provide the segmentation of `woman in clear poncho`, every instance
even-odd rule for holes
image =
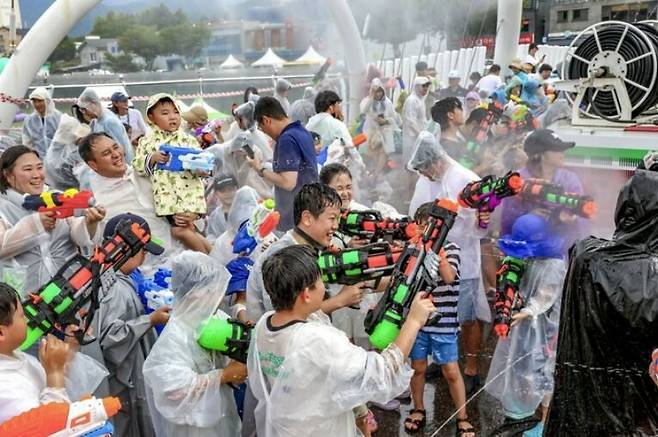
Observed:
[[[519,421],[534,416],[536,410],[541,404],[543,422],[552,396],[562,288],[567,268],[562,257],[563,239],[554,232],[545,218],[535,214],[527,214],[517,219],[510,235],[503,236],[499,242],[500,247],[505,255],[525,259],[525,269],[519,288],[524,308],[512,316],[512,325],[508,338],[500,338],[496,347],[487,378],[486,390],[501,402],[508,421]],[[544,427],[541,422],[537,428]]]
[[[25,195],[40,195],[44,190],[45,176],[41,159],[30,149],[24,146],[16,146],[5,151],[0,159],[0,251],[4,281],[8,281],[21,293],[28,291],[35,291],[53,276],[64,263],[79,252],[92,247],[92,239],[96,233],[98,222],[103,219],[105,212],[103,208],[88,208],[85,212],[85,217],[70,217],[56,220],[52,212],[38,212],[26,209],[23,205]]]
[[[215,314],[223,298],[229,278],[228,272],[207,256],[193,251],[186,251],[173,258],[171,288],[175,295],[175,301],[169,322],[144,363],[143,372],[147,388],[147,398],[156,434],[161,437],[175,437],[236,436],[240,434],[241,425],[230,383],[239,384],[246,374],[243,365],[231,361],[223,355],[203,349],[197,342],[197,333],[203,322]],[[223,313],[219,312],[219,316],[228,317]]]
[[[50,188],[62,191],[73,188],[90,190],[89,179],[91,170],[80,157],[76,143],[77,140],[89,134],[90,130],[88,126],[81,123],[75,118],[67,114],[63,114],[45,158],[46,179]]]
[[[49,92],[44,87],[38,87],[29,96],[33,106],[34,112],[24,119],[22,134],[22,139],[23,145],[27,146],[36,151],[42,157],[46,156],[46,152],[58,127],[62,113],[56,109]]]
[[[311,117],[316,114],[314,102],[317,92],[313,87],[306,87],[302,98],[295,101],[291,104],[289,117],[290,117],[292,121],[300,121],[302,125],[306,125]]]
[[[374,149],[372,142],[376,142],[380,144],[386,156],[392,155],[395,151],[395,142],[394,137],[395,131],[399,130],[397,120],[398,118],[392,103],[386,95],[380,78],[374,78],[371,83],[370,90],[370,94],[361,101],[360,108],[361,112],[365,114],[365,121],[363,129],[368,138],[369,144],[369,150]]]

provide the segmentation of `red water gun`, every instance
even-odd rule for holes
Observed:
[[[406,241],[418,235],[418,227],[408,216],[401,219],[382,218],[382,214],[375,210],[366,210],[362,211],[350,210],[344,210],[339,219],[339,232],[348,236],[368,239],[373,242],[383,239],[402,240]]]
[[[0,425],[0,437],[15,437],[19,436],[32,437],[67,437],[112,435],[113,429],[111,425],[107,420],[116,415],[122,407],[118,397],[107,397],[102,399],[91,398],[71,403],[59,402],[47,403],[16,416]]]
[[[56,219],[61,219],[73,216],[79,211],[95,206],[95,200],[91,191],[81,191],[72,188],[63,192],[44,192],[38,195],[29,195],[25,196],[22,207],[28,210],[42,212],[54,211]]]
[[[494,307],[496,314],[494,320],[494,329],[497,335],[502,338],[506,338],[509,332],[512,320],[512,312],[521,308],[523,304],[519,289],[521,279],[525,270],[525,264],[523,260],[518,258],[508,256],[504,258],[497,273],[497,283]]]

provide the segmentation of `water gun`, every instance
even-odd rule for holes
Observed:
[[[222,124],[220,119],[216,119],[218,120],[211,121],[206,124],[205,125],[195,129],[195,136],[200,139],[202,149],[205,149],[217,143],[217,139],[215,133],[217,129],[221,128]]]
[[[174,300],[174,296],[173,292],[169,290],[169,284],[172,273],[171,270],[164,268],[159,268],[151,279],[143,275],[139,269],[135,269],[130,276],[135,286],[139,298],[145,310],[145,314],[149,314],[164,305],[173,306]],[[155,328],[159,335],[163,330],[165,325],[156,325]]]
[[[352,285],[357,283],[380,279],[391,274],[402,253],[403,248],[392,247],[389,243],[382,242],[368,245],[360,248],[348,249],[337,252],[323,252],[319,255],[318,262],[323,282],[331,284]]]
[[[363,144],[367,142],[368,139],[366,133],[362,132],[357,135],[352,137],[352,140],[353,146],[357,148]]]
[[[596,214],[597,208],[593,198],[588,195],[583,195],[572,193],[565,193],[562,186],[539,179],[529,179],[524,182],[521,192],[521,196],[523,200],[542,204],[549,208],[555,208],[568,210],[571,213],[587,219],[593,218]]]
[[[236,361],[246,364],[251,334],[252,326],[235,319],[225,319],[213,316],[203,323],[198,335],[197,340],[200,346],[206,349],[219,352]]]
[[[113,428],[108,419],[116,415],[121,408],[120,400],[115,397],[106,397],[101,399],[91,398],[72,403],[54,402],[41,405],[12,418],[0,425],[0,437],[14,437],[18,436],[41,437],[72,437],[83,436],[88,437],[113,435]]]
[[[375,210],[366,210],[362,211],[348,210],[343,210],[339,219],[339,232],[347,236],[368,239],[375,242],[381,239],[402,240],[406,241],[415,237],[418,233],[418,227],[410,218],[406,217],[399,219],[382,218],[382,214]]]
[[[471,169],[477,165],[483,147],[489,136],[490,127],[500,119],[503,114],[504,106],[499,102],[493,101],[483,107],[487,110],[487,116],[481,120],[475,133],[473,140],[466,143],[464,156],[458,161],[467,168]]]
[[[56,219],[62,219],[76,215],[76,211],[83,210],[95,206],[95,200],[91,191],[82,191],[72,188],[62,192],[47,191],[37,195],[25,195],[22,207],[31,211],[45,212],[54,211]]]
[[[520,133],[537,129],[541,127],[539,119],[533,116],[527,105],[523,104],[517,104],[512,111],[510,118],[511,120],[510,127],[514,132]]]
[[[508,256],[504,258],[497,273],[497,282],[494,307],[496,313],[494,321],[494,329],[497,335],[502,338],[506,338],[510,329],[512,312],[521,308],[523,304],[519,291],[520,282],[525,269],[525,264],[523,260],[518,258]]]
[[[273,199],[267,199],[262,202],[260,202],[248,220],[242,223],[233,241],[233,253],[250,255],[260,242],[275,230],[278,225],[280,218],[279,212],[275,210],[275,203]]]
[[[159,151],[169,155],[169,160],[165,163],[158,163],[156,169],[173,172],[181,172],[187,170],[191,171],[200,170],[210,172],[214,169],[215,157],[212,153],[207,152],[197,149],[172,146],[164,144],[159,147]]]
[[[377,349],[384,349],[397,338],[407,313],[416,294],[426,290],[433,285],[433,281],[425,268],[424,261],[428,252],[432,251],[438,254],[444,243],[448,233],[454,223],[457,216],[458,205],[447,199],[437,199],[433,205],[427,227],[416,243],[408,243],[397,262],[391,277],[391,282],[376,307],[367,313],[365,321],[365,329],[369,336],[371,344]]]
[[[88,344],[95,339],[85,340],[84,335],[90,325],[98,305],[98,294],[101,284],[101,278],[111,270],[117,271],[127,261],[140,252],[145,245],[150,241],[151,237],[139,224],[125,220],[118,224],[115,234],[106,238],[101,246],[96,247],[90,260],[78,254],[68,260],[48,283],[44,284],[35,294],[30,294],[26,300],[22,302],[27,325],[27,335],[20,349],[25,350],[32,346],[42,336],[53,331],[63,332],[63,327],[70,324],[79,324],[76,314],[87,306],[89,307],[81,330],[75,334],[81,344]]]
[[[510,171],[505,175],[499,178],[492,175],[487,176],[479,181],[475,181],[466,185],[458,195],[458,199],[459,205],[465,208],[469,208],[478,209],[479,212],[493,212],[497,206],[501,203],[503,198],[515,195],[521,191],[522,185],[522,180],[519,173]],[[479,224],[480,228],[486,229],[489,225],[480,219]]]

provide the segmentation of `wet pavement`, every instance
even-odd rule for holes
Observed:
[[[375,407],[371,408],[377,420],[379,428],[374,436],[383,437],[406,436],[410,435],[428,437],[454,437],[456,426],[454,418],[444,425],[446,421],[456,410],[449,395],[448,386],[441,374],[426,381],[424,397],[427,411],[427,420],[424,430],[409,434],[404,430],[404,420],[413,406],[410,399],[402,401],[399,411],[386,411],[380,410]],[[483,390],[468,403],[467,408],[470,423],[475,427],[477,436],[487,436],[503,422],[502,409],[499,402]],[[496,343],[497,339],[492,333],[485,341],[482,350],[480,362],[480,375],[484,384]],[[463,358],[463,354],[459,355]]]

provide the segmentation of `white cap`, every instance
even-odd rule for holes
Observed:
[[[453,70],[449,72],[448,78],[451,79],[461,79],[461,76],[458,70]]]
[[[428,83],[431,83],[431,79],[429,77],[425,76],[417,76],[414,80],[414,86],[420,86],[424,85]]]

